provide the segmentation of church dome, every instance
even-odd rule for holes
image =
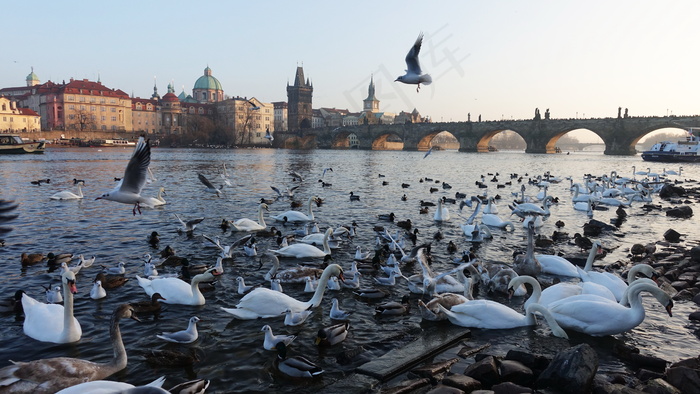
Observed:
[[[177,96],[173,93],[169,92],[163,96],[163,101],[174,102],[178,102],[179,100]]]
[[[218,79],[212,76],[211,70],[208,66],[204,71],[204,75],[198,78],[194,85],[194,89],[217,90],[223,90],[222,86]]]

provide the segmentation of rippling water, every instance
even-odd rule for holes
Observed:
[[[7,314],[0,318],[0,367],[12,361],[67,356],[106,362],[112,355],[107,329],[111,312],[121,303],[147,299],[135,279],[96,302],[88,294],[99,265],[127,261],[127,278],[142,273],[142,254],[155,252],[145,240],[152,230],[161,233],[161,248],[168,244],[195,263],[214,263],[219,251],[202,239],[201,234],[220,235],[227,244],[243,235],[221,232],[220,219],[255,218],[260,197],[272,198],[271,184],[280,188],[293,185],[288,171],[296,171],[306,178],[295,194],[301,202],[316,194],[326,202],[314,211],[321,228],[358,223],[357,237],[332,254],[336,263],[349,268],[357,244],[367,251],[374,247],[373,225],[380,224],[396,230],[391,224],[378,222],[376,214],[394,212],[398,220],[411,219],[420,230],[419,241],[429,241],[439,228],[446,238],[433,244],[434,270],[440,271],[455,267],[445,245],[452,239],[462,251],[470,248],[459,227],[471,212],[458,213],[457,206],[449,205],[453,220],[439,225],[432,220],[434,211],[420,216],[419,201],[454,196],[456,191],[472,194],[485,192],[474,185],[482,175],[499,173],[499,183],[507,182],[510,172],[532,177],[549,170],[556,177],[573,176],[578,182],[585,173],[632,175],[632,166],[662,172],[662,165],[644,162],[638,157],[619,157],[596,154],[539,155],[510,152],[479,154],[439,151],[423,159],[423,152],[379,151],[204,150],[153,149],[151,166],[158,180],[143,192],[155,196],[158,186],[165,186],[167,205],[132,217],[131,206],[93,199],[114,186],[113,177],[120,177],[130,156],[131,149],[49,148],[43,156],[4,156],[0,158],[0,188],[3,197],[17,200],[20,215],[0,252],[0,280],[5,298],[19,289],[44,302],[43,285],[59,282],[58,274],[41,265],[21,270],[20,253],[67,252],[97,257],[96,265],[80,272],[74,310],[84,332],[79,343],[64,345],[40,343],[22,334],[22,319]],[[205,293],[206,305],[199,307],[166,305],[160,319],[145,318],[141,324],[131,321],[121,323],[129,360],[128,368],[111,378],[141,385],[165,374],[168,386],[197,377],[212,380],[211,391],[313,391],[349,374],[358,365],[431,330],[439,330],[447,324],[422,323],[416,307],[417,296],[411,296],[412,312],[403,317],[376,318],[371,304],[355,298],[350,290],[327,292],[320,307],[302,327],[284,328],[282,318],[251,321],[236,321],[219,307],[233,307],[241,297],[235,291],[235,278],[242,274],[248,283],[268,285],[261,280],[268,267],[259,268],[258,259],[240,256],[227,267],[215,290]],[[626,368],[610,355],[611,344],[619,341],[639,347],[643,353],[673,361],[697,355],[695,329],[686,318],[694,306],[678,301],[671,319],[653,298],[645,297],[647,320],[631,332],[601,339],[574,334],[569,342],[552,337],[545,326],[501,331],[473,330],[472,342],[491,343],[496,350],[515,347],[552,352],[569,344],[588,342],[597,349],[602,361],[601,370],[617,371]],[[631,214],[619,230],[599,237],[610,253],[598,265],[626,259],[627,249],[633,244],[657,241],[671,227],[695,240],[696,231],[690,220],[668,219],[662,211],[643,212],[638,203],[627,211]],[[300,333],[289,354],[303,354],[319,363],[326,371],[322,379],[299,384],[274,374],[271,367],[276,353],[262,350],[262,325],[270,324],[276,333]],[[354,310],[349,338],[333,348],[318,350],[312,343],[318,328],[331,323],[328,314],[332,297],[338,298],[343,309]],[[525,247],[525,230],[518,224],[513,234],[494,230],[494,238],[477,248],[482,260],[511,263],[513,250]],[[556,220],[563,220],[570,235],[579,231],[588,218],[570,207],[569,181],[551,186],[549,193],[562,199],[540,232],[551,235]],[[137,352],[146,349],[187,350],[194,347],[202,359],[191,368],[166,368],[149,366]],[[168,345],[154,336],[160,332],[182,330],[192,315],[200,317],[200,340],[189,346]],[[221,198],[205,193],[196,176],[199,171],[215,181],[225,162],[234,184]],[[84,201],[53,201],[48,198],[55,192],[73,189],[72,178],[85,179]],[[205,217],[192,238],[177,234],[175,212],[184,218]],[[501,194],[500,212],[503,217],[512,193],[520,190],[520,183],[499,190],[487,177],[489,195]],[[556,245],[556,252],[584,257],[573,244]],[[700,169],[687,164],[681,178],[700,179]],[[289,202],[280,200],[270,206],[270,216],[289,209]],[[452,190],[443,190],[439,184],[418,183],[423,176],[452,184]],[[301,299],[311,298],[299,288],[285,284],[285,292]],[[408,291],[400,281],[388,299],[397,300]],[[259,251],[277,247],[271,239],[258,238]],[[608,223],[615,209],[596,213],[595,218]],[[324,168],[334,168],[323,177],[332,187],[322,187],[318,181]],[[29,181],[49,177],[51,185],[33,186]],[[349,201],[350,190],[362,197],[360,201]],[[372,277],[362,277],[364,287],[373,285]],[[512,299],[511,305],[521,310],[522,300]],[[534,196],[538,190],[530,185],[526,194]],[[410,265],[403,269],[405,276],[414,273]],[[429,187],[438,187],[440,191],[430,194]],[[409,200],[400,201],[404,192]]]

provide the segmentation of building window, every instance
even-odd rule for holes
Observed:
[[[111,126],[111,130],[114,131],[118,130],[117,129],[117,127],[118,126],[115,125]]]
[[[107,126],[105,125],[101,125],[101,130],[107,130]]]
[[[73,115],[75,114],[69,114],[69,119],[72,120],[73,120],[75,116]],[[10,120],[12,121],[12,117]]]
[[[96,119],[97,117],[95,115],[91,115],[91,119],[93,122],[97,120]]]
[[[91,103],[96,103],[96,98],[92,97],[90,100]]]
[[[114,107],[112,107],[111,110],[111,112],[116,112],[116,108]]]
[[[95,106],[91,106],[91,111],[95,112],[96,111],[96,107]]]
[[[86,106],[84,105],[80,105],[80,110],[82,111],[86,110]]]
[[[116,116],[112,116],[111,119],[111,121],[115,122],[117,119],[117,117]]]
[[[101,107],[100,108],[101,113],[102,112],[106,112],[106,108],[103,106]]]
[[[66,99],[66,101],[73,101],[75,100],[74,97],[75,96],[67,96]]]
[[[101,116],[101,121],[104,121],[102,122],[106,121],[106,116]]]
[[[115,104],[116,104],[116,99],[112,99],[111,98],[110,103]]]
[[[149,111],[153,109],[151,108],[153,108],[151,104],[148,104],[147,106],[147,110],[149,110]]]
[[[85,97],[81,96],[79,98],[79,102],[85,102]]]
[[[70,110],[74,110],[75,108],[75,106],[73,104],[69,104],[71,105],[68,105],[68,109]]]
[[[142,110],[142,105],[141,103],[137,103],[136,105],[136,109],[138,110]]]
[[[105,98],[101,98],[100,101],[101,105],[102,104],[106,103],[106,99]]]
[[[201,115],[204,114],[204,109],[201,107],[200,106],[198,113],[199,114]]]

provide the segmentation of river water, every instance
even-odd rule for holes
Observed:
[[[59,283],[60,277],[43,265],[21,269],[20,253],[70,253],[98,257],[94,266],[79,272],[74,314],[82,324],[83,338],[75,344],[61,345],[38,342],[22,334],[22,319],[10,314],[0,317],[0,364],[62,355],[106,362],[112,354],[108,333],[109,315],[119,304],[148,298],[134,278],[143,268],[142,255],[157,252],[145,240],[153,230],[162,234],[159,249],[170,244],[179,256],[187,257],[194,263],[214,264],[219,251],[200,236],[221,236],[225,245],[241,237],[242,233],[221,232],[221,219],[256,218],[258,200],[275,196],[270,185],[283,189],[298,185],[294,199],[305,201],[314,194],[325,200],[314,212],[321,229],[357,223],[357,236],[333,252],[334,262],[349,269],[357,245],[372,251],[376,236],[371,227],[382,224],[395,233],[397,226],[377,220],[377,214],[393,212],[398,220],[410,219],[420,231],[419,242],[429,242],[439,229],[445,238],[433,244],[433,269],[438,272],[455,267],[445,247],[453,239],[461,252],[470,247],[459,227],[471,212],[468,208],[460,215],[457,205],[448,205],[453,220],[438,225],[433,220],[434,208],[427,214],[419,214],[419,200],[434,201],[443,196],[454,197],[455,193],[501,195],[500,214],[507,217],[511,192],[520,192],[519,182],[499,189],[515,172],[526,179],[549,172],[554,176],[580,181],[585,174],[604,175],[614,171],[623,176],[632,176],[633,167],[661,172],[661,164],[643,162],[640,157],[605,156],[598,153],[573,153],[569,155],[539,155],[516,152],[496,152],[485,154],[436,151],[424,159],[424,152],[393,151],[200,150],[153,148],[151,167],[157,180],[146,187],[143,194],[156,196],[158,186],[165,186],[167,205],[133,216],[129,206],[94,198],[114,187],[114,177],[121,177],[132,149],[114,148],[49,148],[44,155],[3,156],[0,160],[0,188],[3,198],[14,199],[19,205],[13,231],[5,236],[6,245],[0,249],[0,279],[3,297],[9,297],[19,289],[44,302],[44,285]],[[196,378],[211,379],[211,392],[313,392],[351,373],[357,366],[415,338],[451,324],[421,322],[416,303],[419,295],[411,296],[412,311],[406,316],[375,318],[373,303],[356,298],[350,290],[328,291],[321,305],[302,327],[284,327],[282,318],[250,321],[237,321],[219,308],[235,306],[241,296],[236,293],[236,276],[245,276],[247,284],[262,284],[268,265],[259,270],[259,258],[240,256],[227,266],[215,289],[205,293],[206,306],[165,305],[159,320],[146,316],[141,324],[131,321],[121,323],[129,361],[127,369],[110,378],[141,385],[165,374],[166,386]],[[473,330],[471,342],[492,344],[494,353],[507,348],[558,349],[582,342],[590,343],[601,355],[601,370],[615,372],[628,368],[610,355],[611,344],[620,342],[638,347],[643,353],[674,361],[698,355],[698,341],[687,315],[696,308],[687,302],[677,302],[671,318],[652,297],[644,297],[648,318],[636,329],[614,337],[596,338],[574,334],[569,342],[553,337],[546,326],[496,331]],[[660,241],[669,227],[687,235],[683,239],[698,240],[694,220],[668,219],[662,211],[644,212],[639,202],[628,209],[629,217],[618,230],[598,237],[609,253],[597,266],[627,260],[627,251],[632,244]],[[271,366],[276,354],[262,349],[264,323],[272,326],[274,333],[299,333],[289,355],[303,354],[326,369],[323,378],[308,382],[295,382],[275,374]],[[312,344],[318,328],[331,324],[328,314],[332,297],[338,298],[343,309],[354,311],[347,341],[328,349],[318,349]],[[564,230],[574,235],[588,219],[584,213],[572,210],[568,180],[550,186],[549,194],[561,198],[539,233],[550,236],[558,219],[565,222]],[[513,250],[525,248],[525,230],[517,221],[514,233],[493,230],[494,238],[476,249],[484,261],[511,263]],[[98,302],[88,297],[92,282],[101,265],[112,266],[124,260],[130,281]],[[201,359],[191,367],[168,368],[148,365],[138,352],[150,349],[167,349],[188,352],[192,347]],[[185,329],[190,316],[200,316],[199,340],[191,345],[173,345],[156,338],[157,333]],[[196,175],[202,173],[216,183],[225,163],[233,183],[220,198],[205,192]],[[60,190],[74,190],[73,178],[85,180],[83,201],[53,201],[48,198]],[[185,218],[205,217],[192,238],[178,234],[174,212]],[[557,244],[553,251],[586,258],[574,244]],[[405,282],[400,280],[386,299],[397,301],[408,292]],[[700,167],[686,165],[679,179],[700,179]],[[302,300],[310,298],[300,286],[284,285],[285,292]],[[270,216],[289,210],[289,200],[280,200],[270,205]],[[277,249],[272,238],[258,238],[258,250]],[[608,223],[615,209],[595,212],[595,218]],[[523,299],[496,298],[521,311]],[[29,181],[50,177],[50,185],[34,186]],[[288,172],[294,170],[305,178],[303,182],[293,182]],[[484,175],[489,188],[480,190],[474,182]],[[361,278],[363,287],[375,286],[370,274]],[[402,267],[405,275],[415,274],[415,266]],[[539,189],[528,185],[526,195],[535,196]],[[333,168],[322,177],[329,187],[318,182],[325,168]],[[350,202],[350,190],[361,198]],[[453,189],[443,189],[440,182],[447,182]],[[276,225],[289,233],[294,227]],[[282,266],[290,266],[296,263],[285,259]],[[434,179],[433,183],[418,181],[425,177]],[[670,206],[656,197],[654,203]],[[481,288],[478,296],[489,297]]]

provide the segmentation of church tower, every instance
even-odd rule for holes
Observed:
[[[288,126],[287,130],[291,132],[299,130],[311,128],[312,124],[312,99],[313,87],[309,80],[304,79],[303,67],[297,67],[294,84],[291,86],[287,83],[288,107]]]
[[[372,75],[370,83],[368,90],[368,97],[364,100],[363,111],[366,112],[370,112],[375,113],[379,112],[379,100],[376,99],[375,94],[375,86],[373,80],[373,75]]]

